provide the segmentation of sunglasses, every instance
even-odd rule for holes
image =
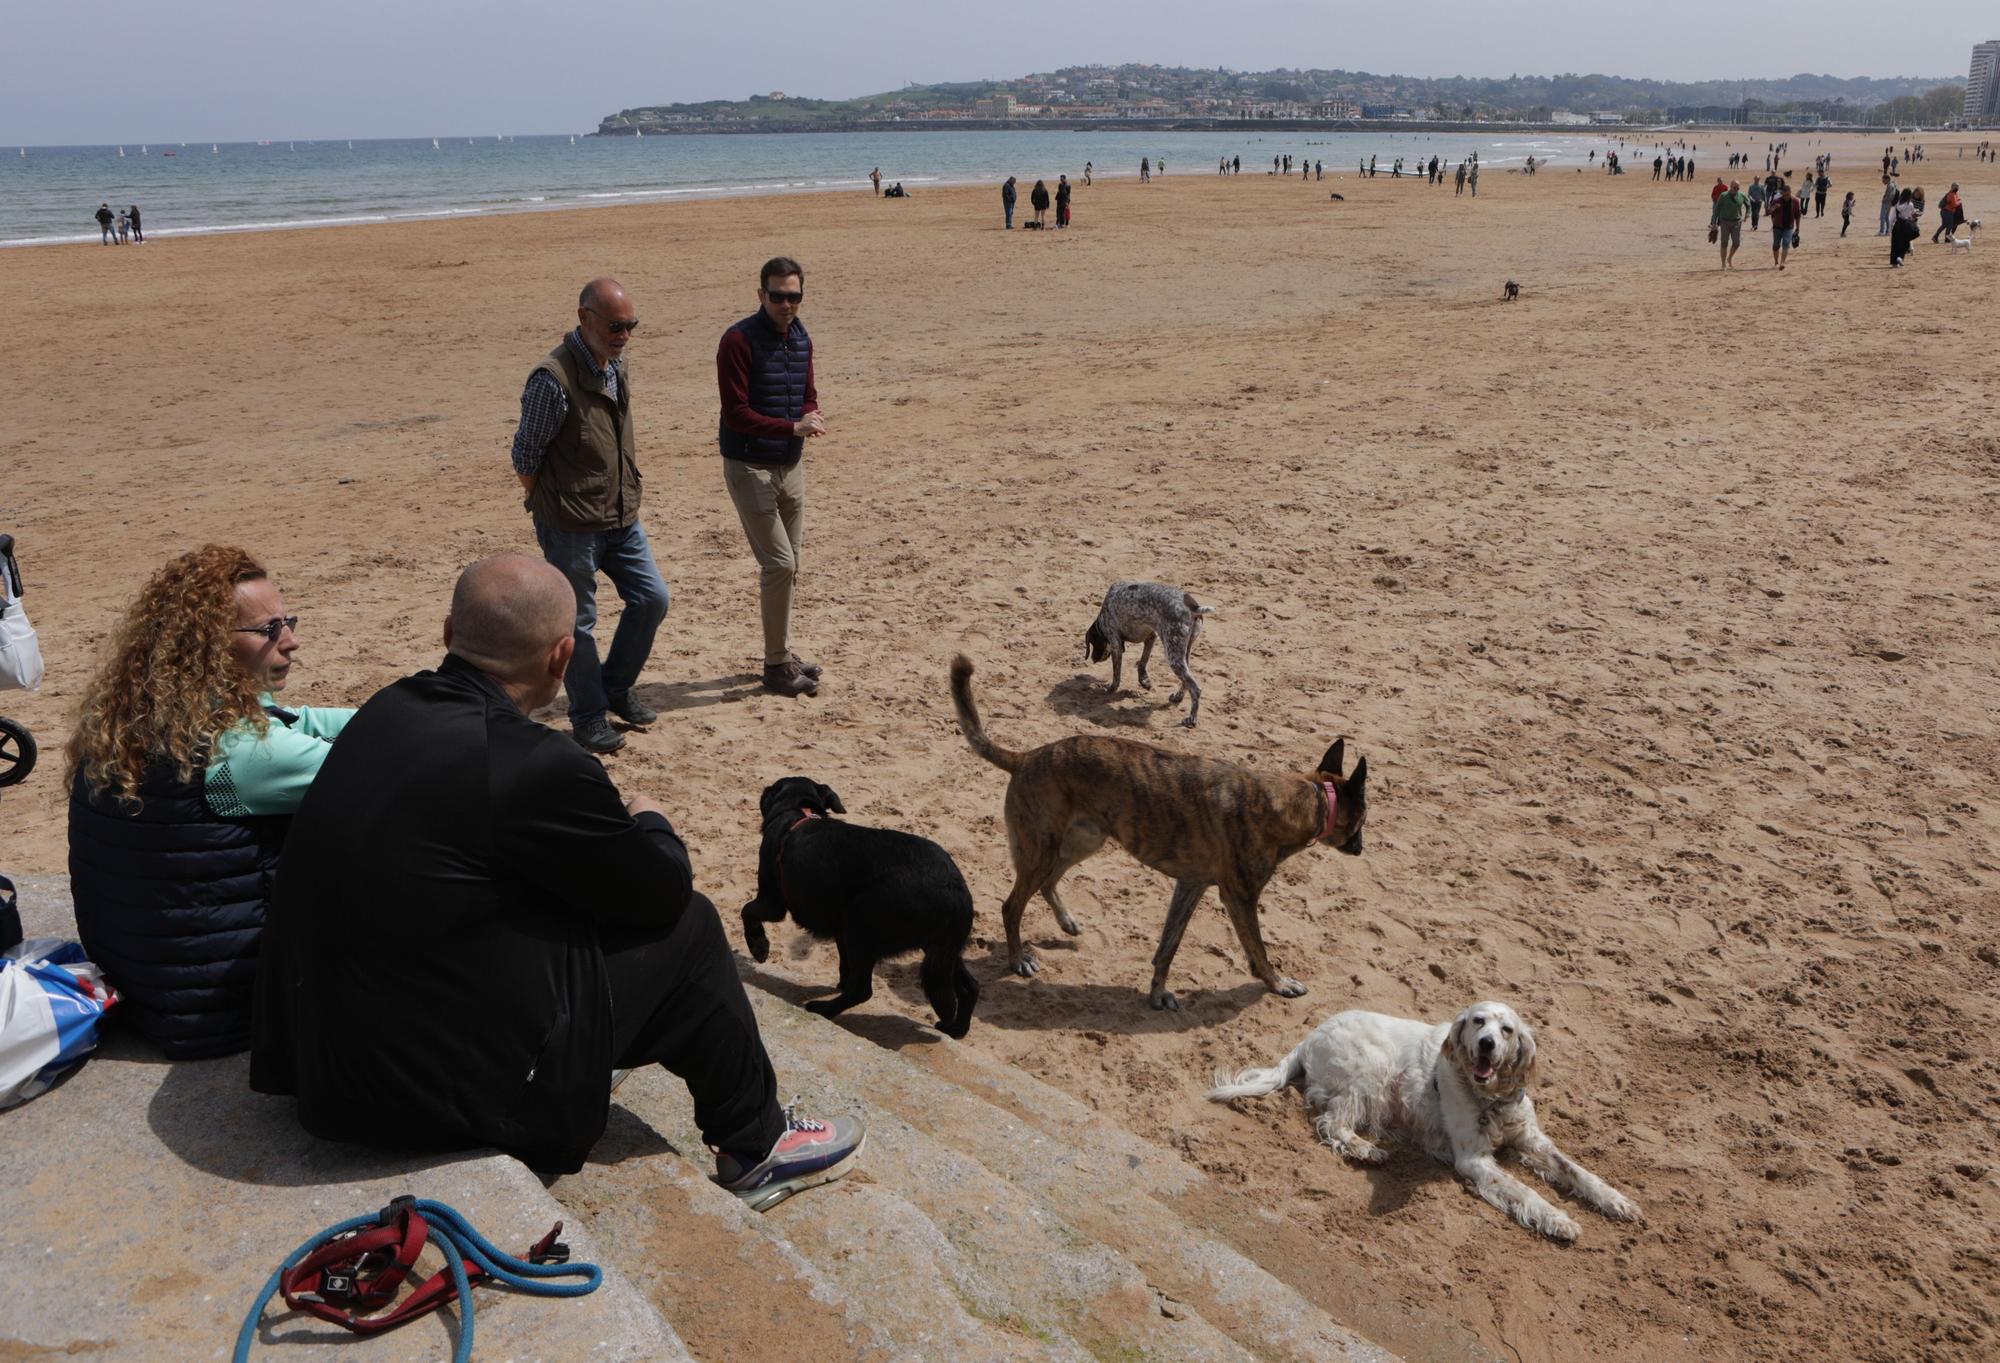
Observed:
[[[610,319],[593,309],[589,309],[593,314],[599,317],[607,330],[614,334],[625,334],[634,332],[640,327],[639,319],[623,320]]]
[[[803,291],[778,291],[766,290],[764,295],[772,302],[782,304],[786,303],[797,304],[803,301]]]
[[[276,644],[286,630],[296,633],[300,618],[296,615],[275,618],[261,625],[248,627],[236,627],[234,631],[262,635],[269,644]]]

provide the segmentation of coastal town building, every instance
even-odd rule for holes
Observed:
[[[1963,111],[1964,121],[1969,124],[2000,122],[2000,39],[1978,43],[1973,49]]]

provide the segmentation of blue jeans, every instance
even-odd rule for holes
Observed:
[[[575,650],[565,676],[571,725],[579,725],[606,715],[610,696],[629,692],[648,658],[657,632],[669,609],[670,591],[656,566],[641,522],[624,529],[599,532],[569,532],[536,520],[534,529],[545,559],[564,573],[576,594]],[[594,631],[597,617],[596,578],[600,572],[612,582],[624,606],[608,655],[600,662]]]

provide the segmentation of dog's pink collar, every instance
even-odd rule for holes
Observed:
[[[1336,814],[1338,794],[1336,787],[1332,781],[1318,781],[1314,783],[1322,793],[1325,801],[1325,815],[1322,829],[1317,840],[1322,842],[1330,840],[1335,830]]]
[[[787,879],[784,866],[784,845],[781,841],[777,853],[777,866],[781,897],[788,913],[792,911]],[[807,822],[826,819],[826,815],[810,808],[802,808],[798,819],[784,831],[788,835]]]
[[[818,819],[822,819],[826,817],[823,813],[810,808],[802,807],[799,818],[785,830],[789,833],[807,822]]]

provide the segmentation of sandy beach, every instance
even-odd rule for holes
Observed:
[[[0,711],[34,729],[44,766],[0,799],[0,871],[66,868],[61,745],[100,646],[147,573],[188,546],[233,540],[265,558],[303,624],[289,701],[351,704],[436,659],[450,583],[469,560],[533,540],[506,457],[524,375],[569,325],[585,277],[619,276],[644,320],[629,354],[651,538],[674,601],[640,693],[665,714],[608,763],[616,782],[669,808],[727,921],[754,890],[761,785],[800,772],[835,786],[854,820],[920,831],[959,859],[981,908],[969,961],[985,992],[969,1039],[1177,1149],[1243,1196],[1215,1211],[1220,1234],[1291,1255],[1287,1276],[1393,1348],[1421,1354],[1397,1308],[1421,1305],[1520,1360],[1990,1360],[2000,1340],[2000,498],[2000,235],[1956,251],[1928,244],[1946,185],[2000,222],[2000,172],[1938,135],[1903,177],[1930,197],[1912,267],[1892,272],[1875,225],[1881,138],[1793,138],[1792,167],[1831,149],[1835,194],[1782,274],[1758,232],[1726,275],[1703,237],[1723,134],[1701,134],[1694,184],[1577,171],[1483,175],[1477,200],[1410,180],[1186,174],[1078,188],[1070,232],[1003,232],[993,189],[752,199],[0,253],[9,399],[0,411],[0,529],[14,533],[50,675],[41,694],[0,693]],[[1043,973],[1008,977],[997,907],[1010,882],[997,772],[958,737],[944,682],[962,649],[993,738],[1013,748],[1096,731],[1271,769],[1307,769],[1336,735],[1371,763],[1367,855],[1300,854],[1271,882],[1262,921],[1276,964],[1310,991],[1285,1001],[1256,985],[1211,894],[1173,967],[1181,1013],[1153,1013],[1144,995],[1169,885],[1111,849],[1065,883],[1084,935],[1064,938],[1038,902],[1026,921]],[[1202,1099],[1215,1069],[1271,1062],[1325,1016],[1350,1006],[1442,1020],[1482,996],[1510,1001],[1540,1032],[1542,1124],[1559,1144],[1645,1206],[1637,1228],[1581,1211],[1575,1247],[1538,1242],[1414,1153],[1368,1172],[1319,1147],[1293,1095],[1227,1108]],[[715,454],[717,335],[753,308],[756,265],[780,251],[802,259],[828,437],[813,444],[798,637],[829,675],[814,701],[759,693],[755,577]],[[1217,608],[1196,657],[1202,724],[1186,732],[1158,689],[1108,696],[1079,639],[1108,583],[1126,577],[1180,583]],[[942,1069],[952,1064],[906,962],[844,1024]],[[789,924],[752,980],[789,995],[834,979],[831,948],[789,959]],[[1845,241],[1835,211],[1849,188],[1859,209]]]

